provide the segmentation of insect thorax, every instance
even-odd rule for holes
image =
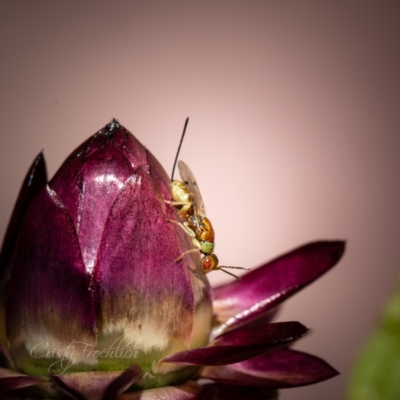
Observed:
[[[214,249],[214,243],[206,241],[202,241],[200,242],[201,246],[201,252],[204,254],[209,254],[213,253]]]

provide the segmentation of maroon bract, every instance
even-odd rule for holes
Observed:
[[[269,323],[278,304],[317,278],[337,263],[344,251],[344,243],[340,241],[310,243],[245,274],[241,279],[211,290],[207,279],[201,271],[198,253],[192,253],[176,264],[174,260],[192,246],[190,239],[180,228],[167,220],[179,220],[175,209],[164,201],[170,199],[168,176],[155,157],[115,120],[75,149],[48,184],[43,154],[36,158],[25,179],[6,233],[0,258],[1,298],[0,392],[3,398],[139,399],[145,390],[146,399],[157,399],[164,396],[173,399],[244,399],[275,399],[276,389],[313,383],[327,379],[338,373],[319,358],[286,348],[308,331],[298,322]],[[201,385],[195,381],[202,377],[214,380],[214,384]]]

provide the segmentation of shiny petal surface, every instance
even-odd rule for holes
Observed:
[[[283,388],[301,386],[318,382],[337,376],[338,372],[320,358],[301,352],[284,348],[272,351],[239,363],[215,367],[206,367],[201,371],[200,376],[214,381],[231,385],[276,388]]]
[[[121,395],[117,397],[117,400],[186,400],[204,400],[208,399],[213,400],[213,397],[209,397],[205,398],[203,395],[204,390],[203,386],[199,385],[193,381],[189,381],[184,384],[176,386],[168,386],[160,388],[137,392],[127,393]]]
[[[182,251],[176,232],[175,226],[166,220],[167,216],[166,206],[161,194],[157,192],[151,177],[144,170],[140,170],[124,185],[111,210],[105,228],[99,251],[98,261],[94,270],[94,288],[99,314],[99,347],[104,348],[118,345],[127,348],[126,356],[120,358],[122,367],[134,363],[138,356],[141,360],[148,359],[149,365],[162,354],[178,351],[189,347],[193,328],[195,305],[192,284],[189,278],[190,268],[194,269],[195,265],[176,264],[174,260]],[[100,361],[106,363],[108,358]]]
[[[174,354],[165,358],[163,362],[186,364],[190,365],[217,366],[235,363],[251,358],[263,353],[288,345],[302,337],[307,332],[307,328],[297,322],[283,322],[270,324],[261,327],[257,327],[246,329],[239,329],[225,334],[219,337],[207,347],[187,351]]]
[[[266,315],[276,306],[301,289],[312,282],[335,265],[344,253],[345,244],[341,241],[321,241],[308,244],[298,248],[246,274],[239,280],[218,287],[213,290],[214,300],[214,312],[221,323],[214,331],[214,337],[228,330],[235,329]]]
[[[70,213],[75,225],[82,251],[83,260],[89,273],[93,269],[104,228],[111,207],[121,189],[125,183],[135,172],[138,168],[142,168],[145,164],[147,157],[144,147],[124,128],[114,121],[89,139],[74,151],[61,167],[49,185],[57,194]]]
[[[15,371],[12,371],[4,368],[0,368],[0,392],[5,392],[22,388],[30,386],[37,384],[46,382],[46,378],[42,377],[35,377],[24,375]]]
[[[86,369],[85,365],[94,361],[84,359],[83,349],[93,346],[95,342],[96,321],[93,302],[89,290],[90,279],[83,264],[78,241],[71,217],[54,191],[47,186],[32,202],[26,214],[21,230],[17,251],[17,255],[10,282],[10,292],[7,308],[7,326],[12,355],[19,370],[34,375],[45,375],[49,373],[49,368],[62,371],[72,360],[76,364],[70,367]]]

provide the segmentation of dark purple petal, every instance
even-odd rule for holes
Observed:
[[[93,197],[93,191],[99,195],[98,203],[110,202],[109,195],[113,196],[116,187],[121,186],[137,169],[146,166],[147,155],[143,145],[123,127],[116,122],[109,124],[83,143],[70,155],[57,172],[49,184],[58,194],[69,211],[77,227],[80,221],[84,198],[86,193]],[[88,183],[90,187],[85,187]]]
[[[93,153],[86,159],[81,171],[83,183],[82,195],[79,209],[80,211],[79,220],[77,228],[79,241],[81,246],[83,259],[86,266],[89,270],[93,269],[105,224],[112,205],[115,199],[126,182],[133,173],[133,169],[126,158],[116,150],[112,148],[104,148]]]
[[[341,241],[321,241],[308,244],[298,248],[242,276],[241,280],[233,281],[228,284],[217,287],[213,291],[214,303],[214,312],[222,325],[215,330],[214,337],[228,330],[235,329],[266,315],[270,310],[304,287],[312,282],[335,265],[344,253],[345,243]]]
[[[30,364],[30,371],[37,367],[36,374],[43,375],[48,373],[48,367],[58,360],[45,355],[55,350],[61,351],[74,344],[77,355],[80,342],[82,347],[94,345],[96,338],[96,320],[94,306],[89,289],[90,278],[83,263],[74,226],[69,214],[56,194],[48,186],[32,201],[24,219],[17,248],[17,255],[10,280],[10,293],[7,305],[7,327],[12,356],[19,370],[23,372],[25,363]],[[63,366],[59,363],[54,367],[62,370]],[[81,360],[75,359],[76,364]]]
[[[142,374],[142,370],[138,365],[134,365],[129,367],[120,375],[109,384],[104,392],[102,399],[105,400],[109,400],[117,395],[122,393],[130,387]]]
[[[278,349],[238,363],[224,366],[216,366],[206,367],[200,372],[200,377],[231,385],[276,388],[283,388],[307,385],[325,380],[335,376],[339,373],[323,360],[317,357],[301,352],[284,348]]]
[[[176,386],[168,386],[155,389],[150,389],[143,391],[121,394],[123,395],[118,396],[116,400],[159,400],[163,399],[180,400],[213,400],[213,396],[205,398],[203,395],[205,391],[203,386],[199,385],[195,382],[189,381],[184,384]],[[207,394],[211,394],[208,391]]]
[[[196,265],[175,264],[174,259],[185,250],[178,241],[177,228],[167,220],[167,206],[147,172],[141,169],[125,184],[113,205],[108,218],[99,250],[97,263],[93,272],[94,282],[93,288],[98,304],[99,348],[109,347],[116,341],[122,341],[125,346],[136,349],[120,361],[132,364],[138,356],[155,360],[157,356],[151,357],[151,352],[164,354],[181,350],[190,346],[196,304],[194,297],[192,283],[189,276]],[[210,317],[206,325],[210,327]]]
[[[122,381],[126,383],[125,378],[129,376],[131,378],[135,375],[136,367],[127,372],[125,376],[119,382],[118,379],[125,373],[119,372],[82,372],[61,374],[56,376],[52,374],[51,379],[55,383],[56,388],[76,399],[99,400],[103,399],[104,394],[108,387],[116,381],[118,382],[115,388],[120,390],[121,386],[118,384]]]
[[[95,262],[99,245],[110,209],[115,199],[127,180],[140,168],[145,164],[147,156],[143,146],[123,127],[115,122],[108,125],[75,150],[61,167],[49,185],[57,194],[70,213],[76,228],[82,252],[83,259],[87,269],[92,270]]]
[[[9,269],[14,249],[22,221],[28,206],[32,199],[47,183],[47,177],[45,161],[42,153],[40,153],[33,162],[24,180],[21,188],[8,225],[3,242],[0,255],[0,281],[9,278],[6,276]]]
[[[34,385],[39,383],[43,383],[47,381],[47,379],[43,377],[39,377],[35,376],[35,377],[24,375],[15,371],[12,371],[4,368],[0,368],[0,392],[5,392],[22,388]]]
[[[297,322],[284,322],[280,323],[269,324],[264,326],[245,329],[239,329],[225,334],[219,337],[207,347],[177,353],[162,359],[163,362],[184,364],[189,365],[216,366],[235,363],[251,358],[263,353],[288,345],[302,337],[307,332],[307,328]]]
[[[226,385],[217,383],[218,384],[210,384],[205,386],[208,390],[212,389],[217,392],[217,399],[220,400],[278,400],[278,395],[275,390],[269,390],[259,389],[247,387],[242,387]],[[206,396],[205,399],[209,399]]]
[[[279,306],[270,310],[266,313],[260,317],[256,319],[251,321],[244,326],[245,328],[249,328],[258,326],[262,326],[267,324],[271,322],[272,320],[276,318],[276,316],[280,310]]]

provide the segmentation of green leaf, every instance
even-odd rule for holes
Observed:
[[[400,281],[393,297],[386,306],[382,316],[380,325],[359,356],[354,369],[348,393],[347,400],[400,400]]]

